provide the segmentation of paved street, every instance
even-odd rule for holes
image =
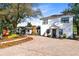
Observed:
[[[24,43],[10,47],[2,49],[0,49],[0,55],[6,56],[4,55],[9,56],[57,56],[62,55],[60,56],[64,55],[62,56],[68,55],[72,55],[70,56],[75,55],[79,55],[79,41],[73,40],[69,40],[65,39],[61,40],[57,39],[44,37],[40,36],[32,36],[34,39],[30,41],[28,41]]]

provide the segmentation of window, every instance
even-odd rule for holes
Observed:
[[[61,22],[64,23],[69,23],[69,17],[63,17],[65,18],[61,18]]]
[[[48,20],[43,20],[43,24],[48,24]]]
[[[50,33],[50,29],[46,29],[48,30],[45,32]]]
[[[31,30],[26,30],[29,32]]]
[[[63,29],[59,29],[59,35],[62,35],[63,33]]]

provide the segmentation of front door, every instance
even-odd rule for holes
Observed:
[[[41,29],[39,25],[37,28],[37,34],[40,35],[40,34]]]
[[[52,29],[52,37],[55,38],[56,38],[56,29]]]

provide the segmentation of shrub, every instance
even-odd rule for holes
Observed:
[[[14,34],[11,35],[7,37],[9,39],[18,37],[20,35]]]
[[[66,34],[63,34],[63,38],[66,38]]]

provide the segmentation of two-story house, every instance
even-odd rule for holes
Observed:
[[[39,19],[35,20],[37,19],[32,19],[34,20],[30,21],[32,25],[36,26],[37,28],[39,25],[40,29],[38,30],[41,30],[36,32],[39,33],[40,31],[40,35],[53,37],[57,37],[66,36],[66,38],[73,38],[73,16],[75,15],[69,14],[59,14],[57,15],[53,15]],[[22,24],[21,23],[17,25],[18,27],[21,26],[22,28]],[[25,26],[23,22],[23,27],[27,26],[26,25]],[[25,22],[26,24],[29,22]],[[26,18],[26,20],[27,20],[27,19]],[[27,29],[26,28],[26,30],[27,30]]]
[[[66,38],[73,38],[73,15],[71,14],[61,14],[57,15],[54,15],[42,18],[41,19],[42,23],[41,28],[41,35],[47,36],[54,37],[66,36]]]

